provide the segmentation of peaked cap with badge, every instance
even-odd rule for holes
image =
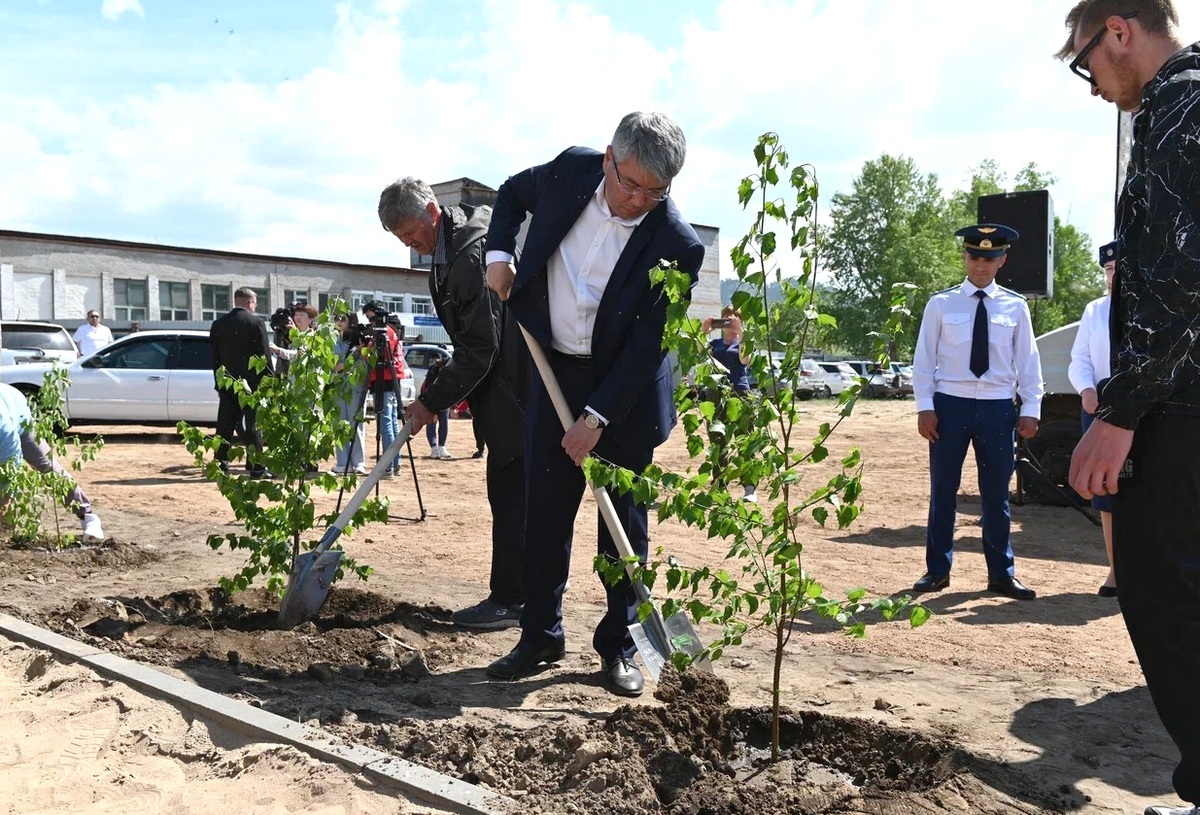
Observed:
[[[1098,254],[1099,264],[1103,265],[1108,262],[1116,260],[1119,252],[1119,241],[1113,241],[1099,247]]]
[[[968,253],[976,257],[987,258],[995,258],[1005,255],[1012,242],[1019,239],[1019,234],[1016,230],[1004,225],[989,223],[983,223],[961,228],[955,232],[955,236],[963,239],[962,248]]]

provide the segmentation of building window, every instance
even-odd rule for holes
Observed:
[[[226,286],[210,285],[201,285],[202,304],[201,313],[201,320],[212,321],[226,313],[231,309],[230,300],[230,288]]]
[[[298,303],[309,304],[310,298],[308,290],[292,290],[284,289],[284,304],[289,306]]]
[[[433,255],[423,255],[414,249],[410,249],[410,269],[427,270],[432,268]]]
[[[412,298],[412,313],[429,315],[434,313],[433,302],[431,297],[414,295]]]
[[[147,319],[148,295],[147,284],[146,280],[113,279],[114,289],[115,312],[114,319],[118,322],[129,322]]]
[[[256,303],[255,314],[269,315],[271,312],[269,301],[269,291],[265,288],[249,287],[256,295]]]
[[[181,282],[170,282],[160,281],[159,286],[160,314],[160,320],[167,321],[185,321],[190,319],[189,287],[187,283]]]

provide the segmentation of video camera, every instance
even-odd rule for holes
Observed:
[[[272,330],[276,332],[286,332],[295,314],[295,304],[281,307],[274,312],[269,319],[269,323]]]

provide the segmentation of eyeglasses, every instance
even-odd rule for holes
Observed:
[[[659,202],[664,200],[668,197],[670,189],[670,183],[665,188],[655,189],[651,189],[633,185],[627,184],[621,176],[615,157],[613,157],[612,163],[618,187],[626,194],[632,196],[641,195],[647,200]]]
[[[1109,29],[1106,25],[1100,29],[1078,53],[1069,66],[1071,71],[1088,82],[1093,86],[1097,86],[1089,68],[1083,64],[1094,49]],[[1118,15],[1123,19],[1131,19],[1137,16],[1138,12],[1134,11]]]
[[[94,318],[98,318],[101,316],[97,313],[87,314],[88,319]]]

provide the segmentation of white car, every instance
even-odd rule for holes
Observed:
[[[818,365],[826,372],[826,384],[829,388],[832,395],[838,395],[847,387],[854,384],[857,374],[851,366],[843,362],[819,361]]]
[[[130,334],[67,366],[70,383],[66,391],[65,410],[71,424],[113,423],[126,424],[172,425],[181,420],[204,425],[215,425],[217,408],[208,332],[195,330],[155,330]],[[0,380],[30,394],[40,388],[49,363],[0,366]]]
[[[79,355],[77,347],[70,333],[62,326],[54,323],[26,321],[0,321],[0,365],[29,364],[58,362],[66,365],[76,360]]]
[[[414,344],[406,347],[404,354],[406,373],[411,374],[416,394],[419,394],[428,371],[438,359],[450,360],[452,356],[452,349],[440,345],[430,344]]]

